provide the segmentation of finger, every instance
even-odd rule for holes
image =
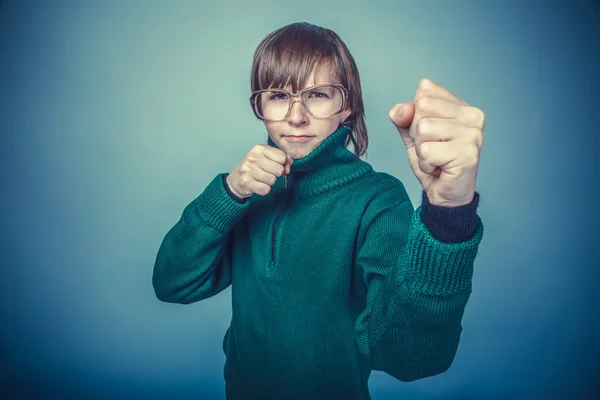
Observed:
[[[264,149],[264,155],[271,160],[275,161],[279,164],[283,165],[285,164],[287,159],[287,154],[282,150],[268,145],[263,147]]]
[[[480,129],[458,124],[453,119],[435,118],[422,118],[416,125],[416,132],[414,140],[416,146],[418,150],[423,142],[439,142],[460,141],[464,143],[473,143],[480,149],[483,144],[483,136]]]
[[[292,165],[294,160],[292,156],[288,154],[287,157],[286,163],[284,167],[285,167],[285,172],[284,172],[286,175],[290,173],[291,171],[291,165]]]
[[[271,173],[265,171],[257,166],[253,166],[249,172],[248,176],[245,180],[245,187],[251,187],[253,182],[259,182],[265,184],[269,186],[273,186],[277,180],[277,176]]]
[[[260,170],[271,175],[275,177],[279,177],[283,175],[285,171],[284,165],[280,164],[265,157],[262,157],[256,165],[260,168]]]
[[[433,165],[429,163],[428,163],[426,159],[419,157],[418,159],[418,163],[420,170],[427,174],[428,174],[432,175],[436,168],[437,167]]]
[[[401,103],[397,104],[391,109],[389,113],[389,117],[394,125],[399,129],[407,130],[412,122],[414,116],[415,110],[414,104],[411,102],[406,103]]]
[[[439,97],[458,104],[464,105],[468,105],[465,101],[450,91],[432,80],[428,78],[422,78],[418,84],[414,99],[414,102],[423,97]]]
[[[422,170],[427,173],[432,173],[435,168],[438,167],[442,168],[451,162],[457,159],[457,146],[449,142],[425,142],[420,145],[419,150],[420,155],[419,158],[419,165]]]
[[[452,122],[452,120],[441,118],[421,118],[416,125],[414,141],[418,151],[422,143],[427,142],[447,142],[454,139],[458,136],[458,132],[461,128]]]
[[[426,117],[433,117],[451,119],[456,124],[472,127],[482,127],[483,125],[485,116],[481,110],[475,107],[458,104],[443,98],[437,97],[421,97],[415,103],[415,122]]]
[[[428,117],[433,117],[450,119],[459,118],[459,117],[465,106],[463,106],[454,102],[441,97],[427,96],[429,97],[420,97],[415,102],[415,112],[419,118]]]
[[[254,193],[264,196],[268,194],[271,190],[272,186],[259,181],[253,181],[248,184],[248,188]]]

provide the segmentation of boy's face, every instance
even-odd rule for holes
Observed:
[[[349,116],[352,112],[348,108],[337,114],[326,118],[316,118],[310,115],[304,107],[299,102],[295,102],[286,120],[278,121],[264,121],[267,130],[270,137],[279,148],[296,159],[304,157],[317,147],[324,140],[334,132]],[[308,79],[305,87],[308,87],[320,84],[327,84],[338,83],[331,75],[330,71],[326,68],[320,68],[313,72]],[[292,136],[307,136],[307,138],[295,138]],[[283,88],[291,91],[291,86]]]

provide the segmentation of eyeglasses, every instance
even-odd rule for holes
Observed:
[[[297,93],[293,93],[287,90],[276,88],[254,91],[250,98],[251,105],[256,116],[260,119],[270,121],[279,121],[284,120],[289,116],[293,103],[300,102],[310,115],[317,118],[326,118],[337,114],[345,108],[347,96],[347,91],[342,84],[322,84],[306,88]],[[298,96],[299,100],[292,100]]]

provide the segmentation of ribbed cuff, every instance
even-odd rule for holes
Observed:
[[[477,209],[479,202],[479,193],[475,192],[474,196],[471,203],[457,207],[444,207],[431,204],[425,191],[423,189],[422,194],[422,207],[421,220],[433,237],[442,242],[447,243],[457,243],[466,241],[472,238],[476,231],[478,222]]]
[[[219,174],[211,181],[200,195],[195,200],[197,209],[200,216],[204,221],[220,231],[227,232],[239,221],[249,206],[249,201],[242,203],[237,202],[228,194],[223,178],[223,174]]]
[[[227,183],[226,179],[229,174],[230,173],[225,173],[227,174],[222,174],[222,178],[224,187],[225,189],[232,199],[241,204],[244,204],[247,200],[249,198],[241,198],[232,192]]]
[[[477,254],[478,248],[483,236],[483,225],[478,215],[475,233],[471,239],[457,243],[444,243],[434,238],[421,219],[422,205],[414,211],[408,243],[406,265],[409,269],[405,271],[411,290],[424,294],[442,296],[455,294],[471,287],[474,260]]]

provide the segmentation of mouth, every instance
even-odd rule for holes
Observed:
[[[312,139],[315,136],[301,135],[285,135],[284,138],[290,141],[295,142],[306,142]]]
[[[295,135],[289,134],[291,135],[282,135],[285,137],[313,137],[316,135]]]
[[[284,135],[283,137],[289,140],[295,141],[302,140],[308,140],[314,138],[314,136],[308,135]]]

